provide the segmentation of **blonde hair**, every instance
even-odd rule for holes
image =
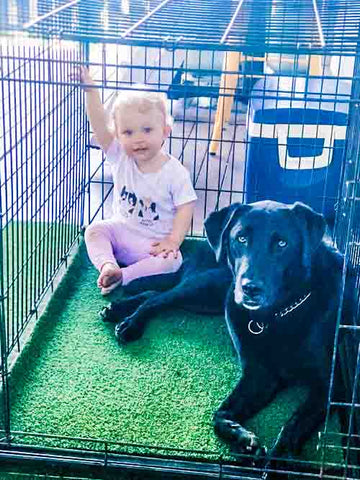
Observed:
[[[165,93],[149,90],[149,86],[145,85],[137,84],[132,86],[129,90],[124,90],[119,93],[112,107],[112,119],[115,125],[118,120],[119,120],[124,109],[130,107],[136,108],[140,113],[145,113],[152,109],[157,109],[163,116],[165,125],[171,127],[173,124],[173,120],[169,111],[167,97]]]

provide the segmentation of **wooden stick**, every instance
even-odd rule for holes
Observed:
[[[209,152],[212,156],[216,154],[224,125],[224,123],[230,119],[233,102],[239,75],[238,73],[226,73],[229,72],[238,72],[239,65],[242,59],[242,54],[239,52],[226,52],[223,63],[223,71],[221,77],[219,92],[219,96],[215,120],[211,143],[210,142]]]

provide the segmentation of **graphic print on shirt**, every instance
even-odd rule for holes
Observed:
[[[135,193],[128,192],[125,185],[123,188],[120,194],[121,202],[121,204],[124,216],[129,217],[127,216],[131,216],[134,212],[136,207],[137,202],[137,198]],[[126,211],[126,215],[125,216],[125,211]]]
[[[153,226],[155,222],[159,220],[159,216],[156,210],[156,203],[152,202],[150,198],[139,199],[139,210],[138,217],[142,218],[141,219],[139,223],[145,226]]]
[[[159,216],[156,207],[156,203],[152,201],[150,197],[145,197],[142,199],[138,199],[135,193],[127,191],[125,184],[121,191],[120,196],[121,206],[122,215],[127,218],[133,216],[137,216],[141,225],[149,227],[153,226],[155,222],[159,220]]]

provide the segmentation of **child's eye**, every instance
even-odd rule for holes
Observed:
[[[143,129],[145,133],[149,133],[153,130],[152,129],[151,127],[144,127],[144,129]]]
[[[122,135],[130,136],[132,134],[132,130],[126,130],[122,132],[124,134]]]

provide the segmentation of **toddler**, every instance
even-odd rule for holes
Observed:
[[[81,67],[80,72],[80,81],[85,85],[87,114],[98,143],[104,152],[111,167],[114,185],[113,206],[113,217],[108,220],[99,221],[88,226],[85,233],[85,240],[89,258],[100,273],[97,282],[102,294],[106,295],[119,285],[126,285],[136,278],[177,271],[183,262],[179,249],[190,226],[196,197],[189,173],[179,161],[164,151],[162,147],[171,130],[171,118],[168,113],[165,94],[157,92],[130,90],[122,93],[115,102],[112,111],[114,130],[109,127],[99,93],[86,67]]]

